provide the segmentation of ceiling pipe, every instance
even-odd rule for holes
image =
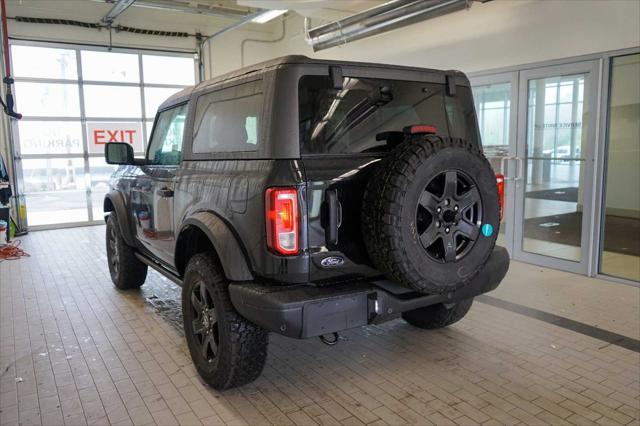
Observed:
[[[137,0],[134,6],[148,8],[173,11],[186,13],[229,18],[242,18],[248,15],[248,12],[240,10],[214,6],[181,4],[176,2],[161,0]]]
[[[307,43],[311,45],[315,52],[382,33],[428,19],[469,8],[473,0],[394,0],[337,21],[308,30],[305,37]]]
[[[203,37],[199,40],[197,49],[198,53],[199,69],[199,74],[201,82],[204,78],[205,74],[204,69],[203,54],[205,45],[212,40],[224,34],[239,28],[251,22],[256,18],[262,15],[266,10],[259,10],[255,12],[247,15],[239,21],[227,26],[208,36]],[[210,48],[208,52],[211,52]],[[209,60],[211,61],[211,57]]]
[[[137,0],[131,5],[134,7],[144,8],[176,12],[219,17],[233,19],[244,18],[250,12],[241,10],[226,8],[215,6],[208,6],[199,4],[193,5],[186,3],[182,3],[169,0]],[[105,3],[105,0],[92,0],[95,2]],[[113,3],[113,0],[107,0],[107,3]]]
[[[271,10],[267,9],[260,9],[247,15],[241,20],[222,29],[210,35],[200,39],[198,45],[199,69],[200,80],[204,79],[204,62],[202,61],[202,57],[205,45],[212,40],[224,34],[239,28],[251,22],[259,22],[260,18],[271,13]],[[285,36],[286,30],[284,22],[284,18],[282,18],[283,25],[282,30],[282,35],[274,40],[247,39],[242,42],[241,47],[241,62],[244,63],[244,48],[245,42],[252,41],[268,43],[274,43],[282,40]],[[211,50],[209,48],[210,56],[212,56]]]
[[[266,40],[262,39],[250,38],[244,39],[241,43],[240,53],[241,61],[241,67],[245,67],[245,47],[246,43],[250,42],[257,43],[271,44],[279,42],[283,40],[286,36],[286,23],[284,19],[281,20],[282,26],[281,31],[281,35],[273,39]]]
[[[110,24],[114,22],[117,17],[121,14],[135,2],[135,0],[116,0],[113,5],[109,12],[100,20],[106,24]]]

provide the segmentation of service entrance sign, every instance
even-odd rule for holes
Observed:
[[[142,123],[130,122],[88,122],[87,126],[89,153],[103,153],[105,143],[116,142],[128,143],[132,145],[135,152],[144,152],[142,128]]]

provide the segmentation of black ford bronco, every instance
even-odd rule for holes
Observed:
[[[463,73],[375,64],[321,61],[296,55],[262,63],[200,83],[171,97],[159,108],[145,158],[134,158],[131,144],[109,142],[104,150],[107,163],[123,165],[114,173],[104,203],[109,271],[116,287],[123,290],[142,286],[149,266],[182,286],[184,330],[192,358],[203,379],[217,390],[249,383],[260,375],[266,360],[269,331],[295,338],[321,336],[330,344],[338,332],[400,316],[413,326],[428,329],[443,327],[460,320],[469,310],[475,296],[495,289],[506,273],[510,262],[506,250],[495,245],[500,222],[500,196],[495,176],[482,151],[470,83]]]

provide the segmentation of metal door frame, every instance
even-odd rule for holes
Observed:
[[[504,210],[503,214],[504,222],[501,226],[505,226],[505,247],[513,258],[514,250],[514,223],[515,213],[514,209],[515,205],[515,177],[514,168],[517,150],[518,97],[519,93],[518,87],[519,83],[518,72],[515,71],[470,78],[472,87],[487,85],[509,83],[511,87],[510,92],[510,106],[509,115],[508,138],[509,153],[507,157],[503,157],[501,174],[505,175],[505,189]],[[503,169],[506,164],[507,168]]]
[[[556,65],[524,70],[519,73],[518,117],[516,155],[520,160],[521,170],[518,170],[518,176],[515,187],[515,213],[513,221],[514,230],[513,237],[513,255],[514,259],[545,266],[560,270],[589,275],[590,271],[593,244],[596,237],[592,231],[594,226],[594,203],[597,194],[596,189],[593,185],[595,169],[596,142],[598,138],[598,131],[600,112],[600,81],[601,65],[599,60],[593,60],[562,65]],[[589,122],[586,129],[587,139],[585,150],[581,154],[585,160],[584,175],[579,178],[583,196],[582,204],[581,257],[579,262],[528,252],[523,250],[524,224],[524,208],[527,173],[527,160],[528,90],[530,80],[576,74],[589,74],[589,79],[585,79],[584,98],[588,100]]]

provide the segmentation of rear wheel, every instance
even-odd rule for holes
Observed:
[[[106,247],[109,270],[112,281],[117,288],[123,290],[135,288],[139,288],[145,281],[148,267],[136,257],[134,249],[126,244],[121,234],[118,220],[115,213],[111,213],[107,219],[106,230]]]
[[[451,304],[438,304],[409,311],[402,313],[402,317],[405,321],[414,326],[425,329],[436,329],[445,327],[454,323],[462,319],[469,311],[473,302],[473,297],[462,301]]]
[[[194,255],[187,265],[182,291],[182,301],[184,329],[191,356],[198,372],[209,385],[218,390],[222,390],[246,384],[254,380],[261,374],[267,357],[268,337],[267,331],[245,319],[237,313],[230,300],[228,289],[228,283],[214,260],[213,252]]]

